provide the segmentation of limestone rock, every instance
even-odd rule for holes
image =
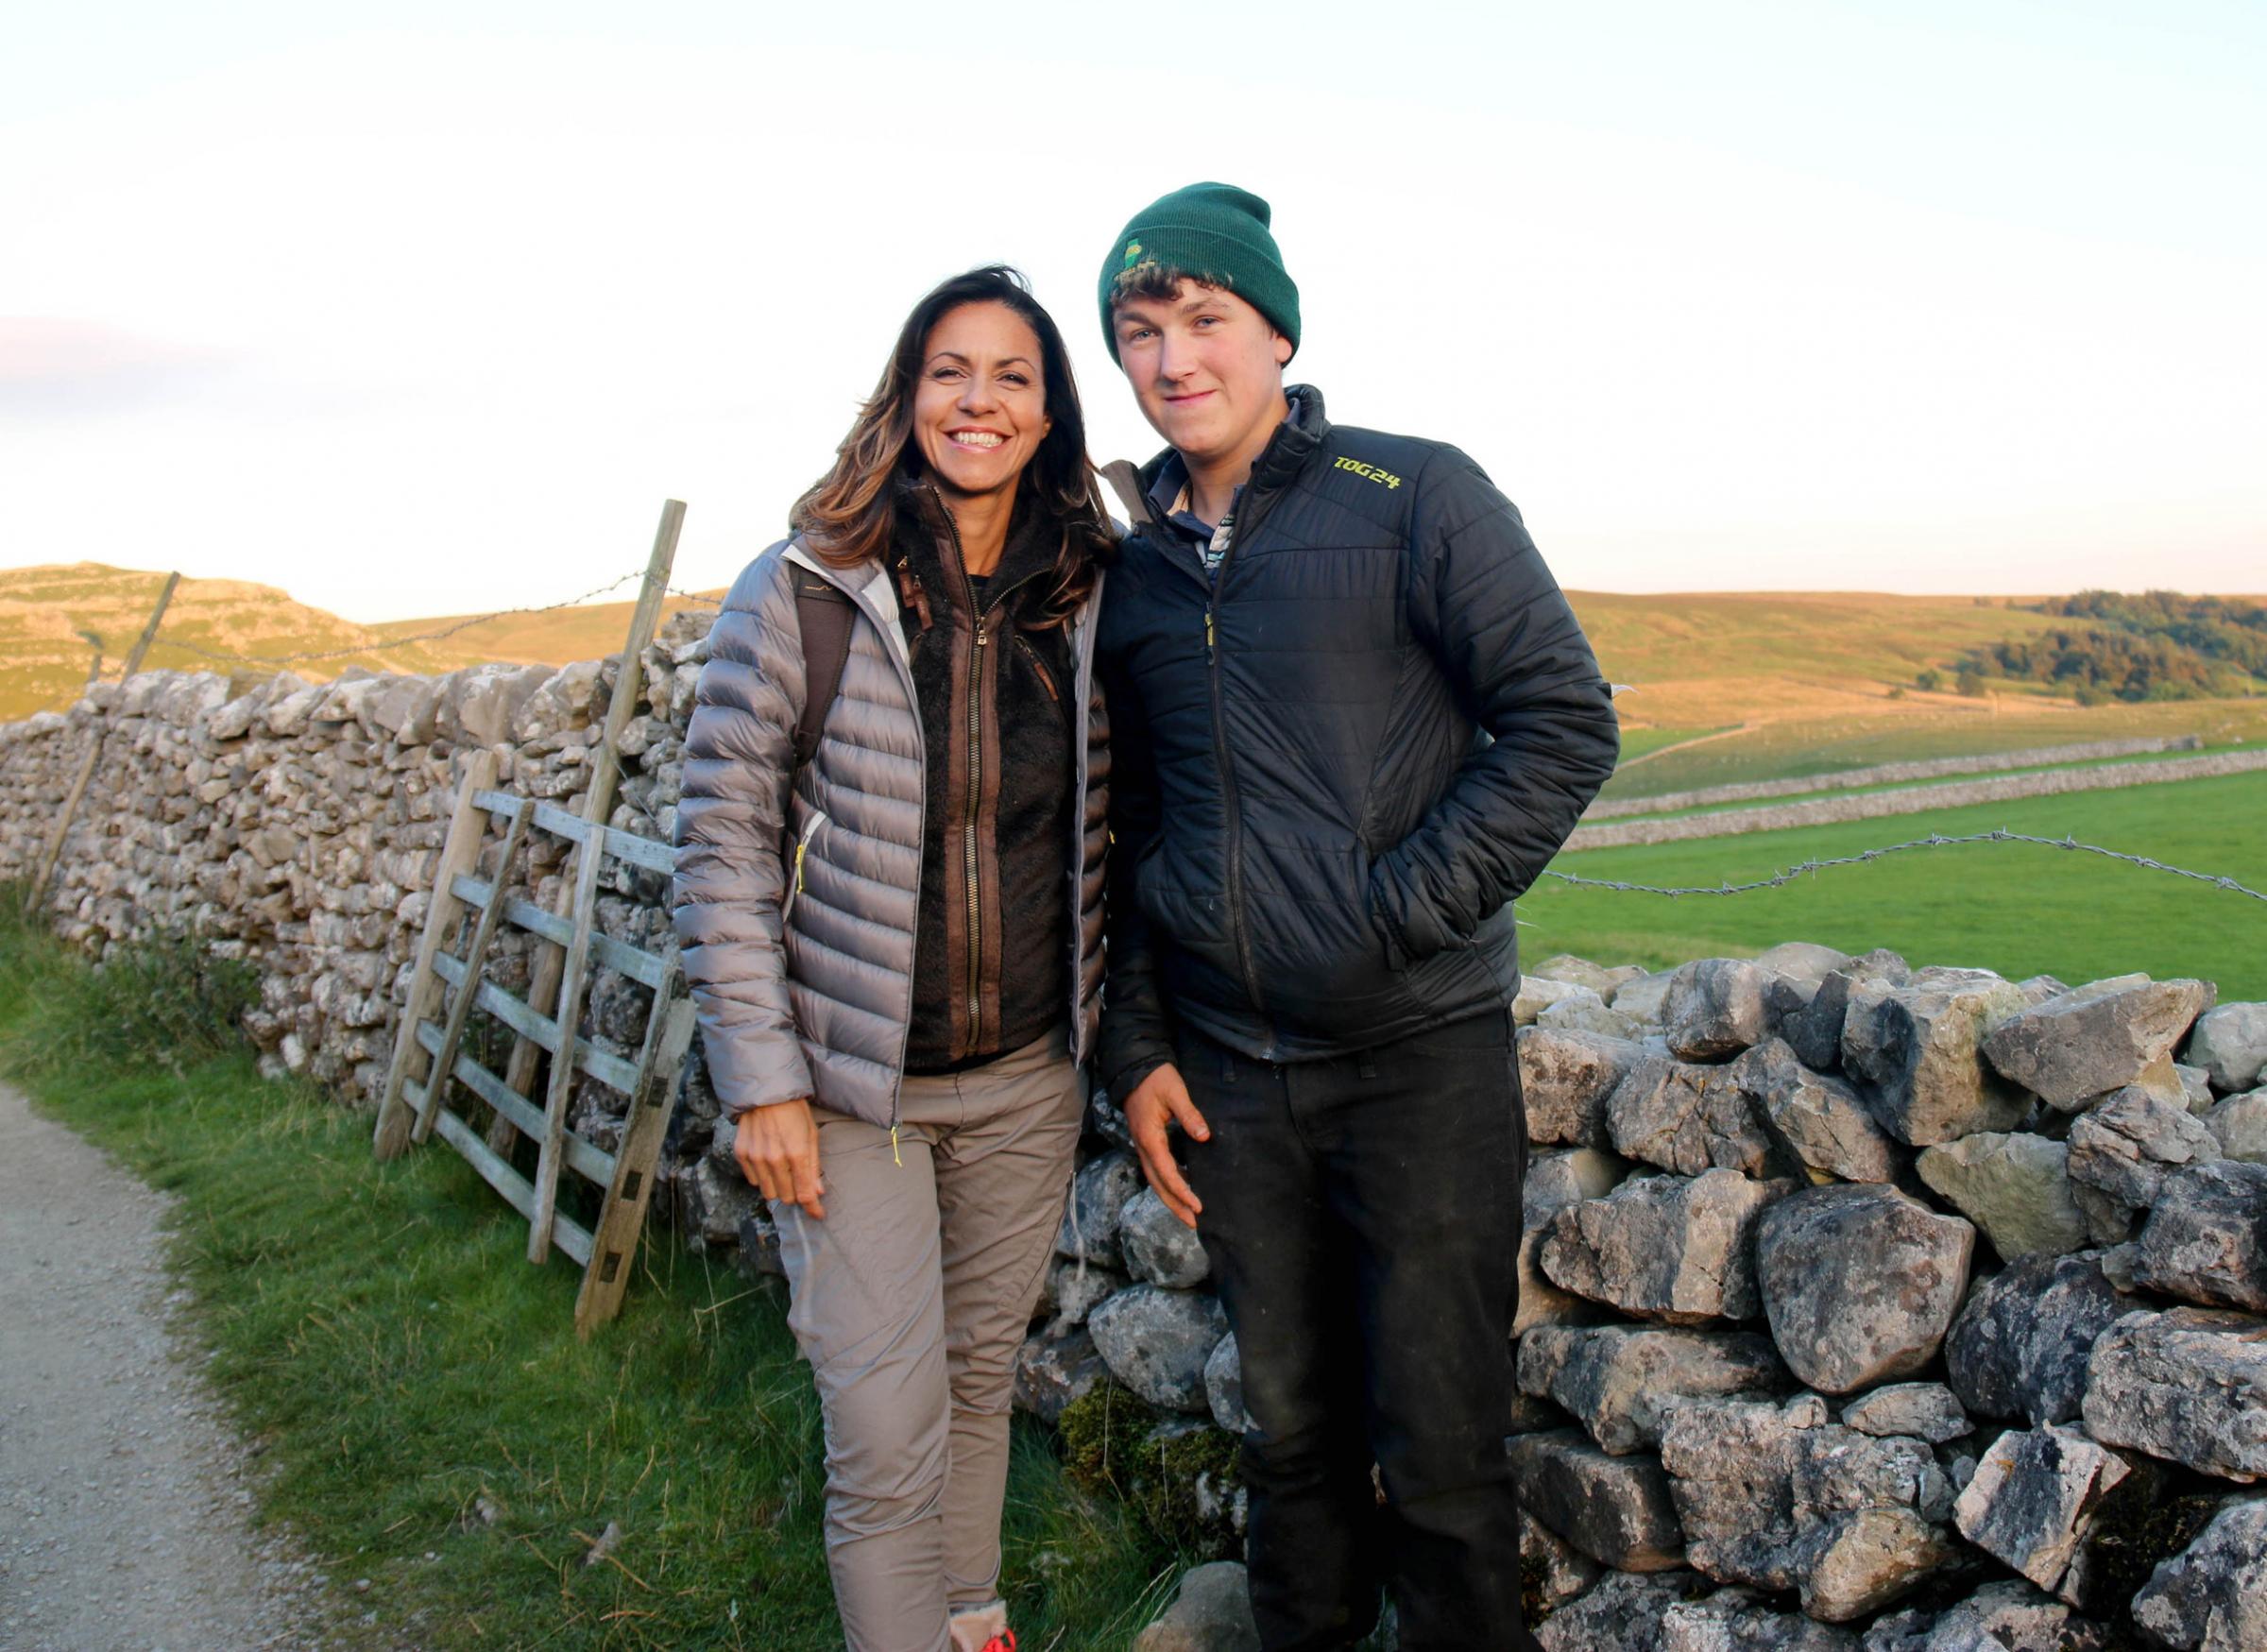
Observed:
[[[1261,1643],[1253,1620],[1245,1568],[1240,1562],[1221,1560],[1196,1567],[1184,1574],[1174,1602],[1133,1641],[1134,1652],[1258,1652]]]
[[[1987,1584],[1932,1620],[1924,1613],[1901,1614],[1878,1622],[1864,1638],[1861,1652],[2109,1652],[2112,1643],[2105,1630],[2024,1581]]]
[[[1058,1258],[1050,1267],[1045,1299],[1052,1312],[1054,1328],[1067,1329],[1082,1325],[1093,1308],[1126,1287],[1133,1282],[1118,1270],[1073,1258]]]
[[[1102,1153],[1078,1170],[1055,1247],[1058,1254],[1113,1267],[1121,1261],[1119,1231],[1123,1209],[1144,1184],[1138,1164],[1132,1152],[1120,1150]]]
[[[1681,1324],[1752,1317],[1760,1306],[1748,1240],[1756,1214],[1792,1189],[1786,1182],[1757,1184],[1729,1169],[1712,1169],[1693,1179],[1656,1177],[1628,1181],[1604,1199],[1591,1200],[1555,1214],[1542,1247],[1544,1275],[1564,1289],[1638,1316]]]
[[[2071,1111],[2087,1098],[2127,1086],[2167,1056],[2217,995],[2208,983],[2191,979],[2155,982],[2145,975],[2129,975],[2092,982],[2015,1013],[1991,1030],[1982,1044],[1986,1060],[2003,1076],[2054,1104]]]
[[[2226,1159],[2267,1165],[2267,1087],[2220,1100],[2202,1116]]]
[[[1661,1652],[1858,1652],[1860,1639],[1854,1632],[1816,1621],[1802,1614],[1777,1611],[1752,1591],[1735,1588],[1723,1590],[1701,1600],[1678,1603],[1663,1613],[1658,1644]]]
[[[1942,1384],[1923,1382],[1887,1385],[1846,1405],[1839,1419],[1844,1425],[1876,1438],[1905,1436],[1922,1439],[1939,1445],[1971,1433],[1973,1426],[1953,1392]]]
[[[1683,964],[1672,973],[1662,1007],[1662,1024],[1672,1054],[1690,1062],[1728,1057],[1760,1041],[1765,1034],[1765,996],[1771,978],[1767,972],[1746,961],[1719,958],[1700,960]]]
[[[1854,962],[1851,956],[1831,947],[1805,942],[1783,942],[1767,948],[1752,961],[1755,966],[1781,979],[1806,985],[1815,990],[1832,974],[1847,967]]]
[[[1868,1085],[1865,1098],[1884,1130],[1910,1147],[1929,1147],[1984,1131],[2004,1131],[2021,1120],[2028,1104],[2020,1091],[1985,1065],[1980,1046],[1990,1030],[2027,1005],[2016,985],[1986,970],[1945,970],[1928,966],[1903,986],[1863,980],[1849,990],[1849,1012],[1843,1025],[1843,1067]]]
[[[1561,953],[1546,958],[1526,972],[1545,979],[1585,987],[1610,1005],[1618,987],[1630,980],[1641,979],[1648,973],[1641,964],[1607,967],[1569,954]]]
[[[1828,1422],[1825,1404],[1815,1395],[1799,1395],[1783,1405],[1728,1400],[1697,1400],[1674,1408],[1662,1435],[1662,1456],[1693,1566],[1714,1577],[1768,1589],[1799,1591],[1804,1611],[1826,1622],[1845,1622],[1885,1606],[1951,1557],[1941,1526],[1952,1501],[1952,1487],[1926,1442],[1916,1439],[1875,1439]]]
[[[2267,1002],[2242,1002],[2220,1005],[2205,1013],[2197,1021],[2182,1058],[2188,1064],[2205,1069],[2214,1089],[2224,1094],[2246,1091],[2259,1084],[2267,1071]]]
[[[2025,1257],[1974,1286],[1947,1340],[1948,1384],[1971,1414],[1998,1418],[2023,1418],[2034,1425],[2070,1421],[2081,1415],[2089,1353],[2103,1331],[2143,1303],[2118,1288],[2105,1273],[2098,1254],[2056,1256],[2042,1253]]]
[[[1645,1031],[1645,1025],[1588,995],[1568,997],[1543,1007],[1536,1014],[1530,1026],[1535,1029],[1582,1032],[1619,1039],[1637,1039]]]
[[[2131,1604],[2134,1623],[2162,1645],[2185,1652],[2254,1652],[2267,1645],[2267,1497],[2231,1499],[2184,1552],[2160,1564]]]
[[[1544,1008],[1566,1001],[1586,1002],[1604,1008],[1604,1001],[1587,988],[1524,974],[1512,1006],[1514,1026],[1520,1028],[1530,1026]]]
[[[516,666],[494,664],[474,666],[442,679],[440,702],[436,711],[436,727],[441,736],[469,745],[493,746],[510,740],[512,724],[520,709],[554,673],[554,668],[540,665]]]
[[[2009,1261],[2033,1252],[2064,1253],[2083,1248],[2090,1237],[2090,1225],[2078,1204],[2068,1173],[2068,1144],[2032,1133],[1983,1133],[1922,1150],[1915,1166],[1921,1182],[1980,1227],[2002,1257]]]
[[[1087,1326],[1113,1375],[1142,1399],[1165,1410],[1202,1413],[1210,1408],[1204,1376],[1208,1359],[1226,1332],[1226,1319],[1217,1300],[1208,1294],[1167,1289],[1138,1283],[1093,1309]]]
[[[1650,1456],[1613,1457],[1593,1446],[1578,1429],[1514,1436],[1509,1446],[1511,1469],[1523,1507],[1568,1542],[1601,1564],[1624,1572],[1654,1572],[1673,1569],[1683,1562],[1682,1538],[1661,1463]]]
[[[1239,1355],[1236,1335],[1232,1332],[1221,1338],[1206,1361],[1203,1381],[1208,1408],[1218,1427],[1233,1435],[1241,1436],[1249,1426],[1249,1417],[1243,1403]]]
[[[2267,1320],[2226,1311],[2180,1308],[2159,1314],[2131,1313],[2119,1320],[2097,1340],[2090,1355],[2083,1415],[2088,1433],[2103,1443],[2144,1452],[2204,1473],[2246,1483],[2267,1476]]]
[[[1577,1419],[1602,1451],[1619,1456],[1657,1447],[1667,1411],[1686,1398],[1781,1392],[1792,1385],[1768,1338],[1756,1334],[1613,1325],[1590,1328],[1544,1327],[1528,1332],[1518,1342],[1517,1371],[1520,1388],[1530,1395],[1547,1395]]]
[[[1826,1393],[1843,1393],[1921,1370],[1938,1349],[1965,1293],[1976,1230],[1961,1218],[1943,1216],[1890,1187],[1853,1184],[1806,1189],[1778,1202],[1761,1216],[1756,1228],[1757,1272],[1764,1308],[1780,1351],[1798,1378]]]
[[[2077,1189],[2092,1189],[2113,1205],[2126,1211],[2145,1210],[2156,1203],[2166,1178],[2179,1167],[2214,1161],[2220,1156],[2217,1139],[2183,1104],[2168,1101],[2130,1086],[2073,1123],[2069,1136],[2069,1173]]]
[[[1520,1544],[1522,1570],[1533,1597],[1539,1597],[1541,1607],[1547,1612],[1591,1589],[1605,1574],[1604,1569],[1523,1508],[1520,1519]]]
[[[1773,1038],[1747,1050],[1729,1068],[1729,1080],[1747,1098],[1753,1115],[1781,1153],[1819,1175],[1852,1182],[1883,1183],[1895,1178],[1901,1157],[1896,1144],[1877,1123],[1855,1090],[1838,1079],[1810,1070],[1784,1038]]]
[[[1650,1030],[1658,1029],[1662,1022],[1668,988],[1675,971],[1662,971],[1625,982],[1613,995],[1612,1008]]]
[[[1088,1330],[1081,1327],[1058,1332],[1051,1330],[1027,1337],[1018,1351],[1013,1389],[1014,1405],[1051,1425],[1059,1421],[1065,1408],[1087,1393],[1110,1372]]]
[[[1969,1541],[2045,1590],[2075,1601],[2069,1575],[2099,1502],[2130,1472],[2130,1464],[2074,1427],[2052,1424],[2037,1430],[2004,1432],[1980,1457],[1975,1473],[1954,1505],[1954,1524]]]
[[[1603,1197],[1621,1182],[1629,1167],[1616,1156],[1590,1149],[1577,1149],[1566,1152],[1543,1152],[1531,1159],[1523,1189],[1523,1230],[1517,1262],[1519,1287],[1512,1330],[1514,1337],[1538,1325],[1580,1322],[1595,1317],[1596,1310],[1583,1299],[1559,1288],[1543,1274],[1540,1254],[1556,1212],[1587,1199]]]
[[[1608,1098],[1622,1081],[1648,1056],[1643,1046],[1625,1039],[1531,1026],[1517,1034],[1518,1063],[1529,1140],[1536,1143],[1608,1148],[1612,1145],[1607,1116]]]
[[[1775,1025],[1806,1067],[1823,1069],[1839,1064],[1849,1002],[1852,989],[1860,984],[1904,985],[1912,977],[1904,961],[1893,952],[1879,948],[1831,972],[1801,1005],[1782,1007]]]
[[[1709,1585],[1693,1572],[1670,1571],[1648,1575],[1611,1572],[1594,1588],[1555,1611],[1533,1630],[1544,1652],[1660,1652],[1662,1622],[1669,1610],[1688,1597],[1707,1592]]]
[[[2139,1241],[2133,1264],[2135,1279],[2147,1288],[2201,1304],[2267,1312],[2267,1166],[2221,1161],[2179,1170],[2165,1179]]]
[[[1209,1273],[1208,1260],[1197,1233],[1172,1214],[1153,1189],[1144,1186],[1124,1203],[1119,1219],[1119,1237],[1128,1270],[1135,1277],[1168,1288],[1185,1289],[1202,1283]]]
[[[2021,1091],[1995,1074],[1981,1058],[1980,1044],[2001,1022],[2028,1006],[2019,988],[1989,971],[1924,967],[1905,987],[1868,983],[1854,987],[1842,1041],[1844,1067],[1868,1084],[1867,1098],[1880,1123],[1900,1140],[1917,1148],[1934,1145],[1980,1132],[2010,1130],[2021,1120],[2029,1105]]]
[[[1687,1176],[1713,1167],[1730,1168],[1751,1176],[1764,1174],[1772,1145],[1730,1068],[1650,1056],[1638,1064],[1612,1092],[1606,1106],[1613,1148],[1625,1155]]]

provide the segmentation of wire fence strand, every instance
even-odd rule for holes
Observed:
[[[1891,855],[1918,850],[1983,843],[2016,843],[2097,856],[2203,883],[2258,901],[2267,902],[2267,895],[2229,877],[2186,869],[2148,858],[2077,841],[2071,836],[2056,839],[2014,832],[2005,828],[1953,837],[1932,832],[1926,837],[1845,856],[1814,858],[1769,877],[1737,884],[1726,881],[1716,886],[1664,887],[1622,880],[1594,878],[1547,868],[1542,875],[1570,885],[1669,897],[1735,895],[1781,887],[1825,870],[1866,864]]]
[[[475,627],[501,619],[548,613],[575,606],[609,593],[644,576],[643,569],[634,571],[583,593],[550,604],[503,609],[462,619],[437,630],[396,638],[384,639],[356,646],[295,654],[253,655],[215,649],[161,635],[152,646],[176,650],[220,663],[271,667],[349,658],[448,639]],[[665,593],[686,600],[689,605],[717,611],[722,605],[713,599],[664,586]]]

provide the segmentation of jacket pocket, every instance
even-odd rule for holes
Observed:
[[[824,811],[813,809],[795,841],[788,867],[787,890],[781,905],[781,917],[783,929],[804,885],[805,855],[828,818]]]

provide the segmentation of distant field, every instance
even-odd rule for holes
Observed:
[[[1641,726],[1623,728],[1621,732],[1621,763],[1626,766],[1640,758],[1648,758],[1666,747],[1723,732],[1714,728],[1661,728]]]
[[[2267,903],[2121,862],[2030,845],[1988,843],[1909,852],[1864,866],[1832,869],[1783,888],[1733,896],[1661,896],[1575,888],[1545,878],[1520,904],[1522,953],[1531,960],[1566,950],[1609,964],[1634,961],[1658,967],[1706,955],[1750,955],[1782,940],[1807,940],[1855,952],[1888,945],[1914,962],[1986,966],[2014,979],[2046,971],[2072,983],[2139,970],[2161,978],[2190,975],[2217,980],[2224,998],[2267,998]],[[1561,856],[1556,868],[1581,876],[1681,887],[1750,881],[1815,857],[1844,855],[1928,836],[2006,829],[2087,842],[2267,888],[2267,775],[2249,775],[2116,792],[2051,797],[1809,829]]]
[[[1970,702],[1963,708],[1812,717],[1787,716],[1679,750],[1666,751],[1615,775],[1604,791],[1606,796],[1634,798],[1730,783],[1814,775],[1875,764],[2140,736],[2200,735],[2209,747],[2267,740],[2267,698],[2247,700],[2172,702],[2091,707],[2002,700],[1996,714],[1986,703]]]

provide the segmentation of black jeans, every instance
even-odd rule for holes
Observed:
[[[1517,1505],[1506,1457],[1514,1387],[1510,1342],[1526,1141],[1509,1014],[1492,1012],[1356,1055],[1278,1066],[1248,1058],[1187,1030],[1178,1040],[1179,1069],[1213,1133],[1210,1143],[1183,1142],[1188,1179],[1203,1205],[1199,1231],[1239,1347],[1250,1427],[1243,1441],[1252,1602],[1265,1652],[1346,1647],[1373,1628],[1382,1585],[1392,1589],[1404,1652],[1535,1652],[1522,1614]]]

